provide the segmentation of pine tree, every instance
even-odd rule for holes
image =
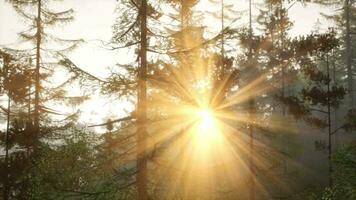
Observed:
[[[147,14],[147,0],[142,0],[140,7],[140,66],[138,74],[138,89],[137,112],[137,121],[138,125],[137,134],[137,168],[138,172],[137,176],[137,180],[138,200],[148,200],[147,175],[147,157],[146,153],[147,149],[147,85],[146,81],[147,73]]]
[[[23,169],[23,165],[18,163],[24,163],[22,156],[21,151],[13,151],[12,148],[17,144],[22,145],[18,138],[22,136],[15,131],[13,122],[17,119],[17,115],[21,114],[23,107],[27,100],[26,98],[28,94],[26,83],[30,81],[31,77],[26,76],[29,71],[28,66],[23,65],[16,57],[4,51],[0,51],[0,56],[3,66],[0,71],[1,77],[1,85],[0,90],[3,95],[7,96],[7,108],[2,108],[6,116],[6,128],[3,140],[4,141],[5,157],[0,163],[3,173],[1,177],[4,177],[4,180],[0,179],[3,184],[3,199],[10,199],[10,193],[16,188],[13,188],[17,179],[22,175],[16,172],[19,170]],[[24,132],[28,133],[28,125],[24,131]]]
[[[267,2],[270,6],[270,10],[262,10],[257,19],[260,26],[260,34],[252,35],[251,43],[248,30],[241,32],[239,36],[241,46],[244,51],[244,55],[240,56],[238,60],[241,75],[239,80],[243,83],[239,88],[244,88],[255,81],[254,90],[251,94],[255,97],[254,116],[254,126],[255,134],[259,141],[270,144],[269,149],[269,154],[274,153],[273,156],[279,158],[278,166],[282,164],[287,166],[287,163],[283,161],[288,157],[293,150],[287,147],[288,144],[282,144],[286,148],[273,146],[280,135],[289,131],[277,126],[280,124],[283,126],[294,126],[291,122],[286,120],[286,105],[279,105],[275,97],[282,99],[294,93],[300,87],[299,78],[297,74],[300,68],[308,67],[306,63],[300,61],[309,56],[304,53],[311,51],[315,47],[309,46],[304,46],[304,49],[296,47],[304,43],[304,38],[291,38],[288,34],[288,30],[292,27],[292,23],[289,21],[287,9],[281,7],[282,2],[278,1],[276,5],[272,2]],[[258,172],[260,179],[264,177],[263,168],[254,166],[257,174]],[[277,106],[282,107],[281,111],[282,119],[279,115]],[[251,44],[252,56],[249,56],[249,45]],[[260,159],[265,159],[258,155],[254,155]],[[263,148],[256,144],[256,149]],[[265,88],[258,92],[253,93],[261,88]],[[269,162],[274,162],[272,156]],[[262,154],[263,150],[256,150]],[[285,172],[287,176],[288,174],[285,166]]]
[[[63,63],[65,53],[75,48],[83,40],[75,40],[61,39],[49,33],[52,28],[58,25],[67,23],[73,20],[73,10],[71,9],[64,11],[55,11],[50,8],[51,1],[39,0],[34,1],[26,0],[8,0],[15,10],[28,24],[28,29],[18,34],[22,40],[20,44],[21,49],[16,49],[9,47],[4,50],[15,57],[18,63],[18,73],[9,79],[13,82],[6,87],[16,90],[11,97],[13,104],[13,108],[10,125],[12,145],[11,148],[16,147],[20,150],[13,160],[11,166],[13,172],[12,181],[17,183],[16,187],[11,189],[11,194],[19,198],[29,198],[27,189],[28,177],[25,170],[31,167],[33,163],[27,161],[38,158],[40,151],[40,147],[44,145],[41,141],[42,138],[58,129],[64,130],[73,124],[74,115],[66,116],[59,124],[49,124],[52,120],[49,116],[50,114],[65,115],[48,107],[46,104],[60,102],[60,103],[67,102],[77,97],[66,97],[66,86],[76,80],[77,71]],[[56,77],[56,71],[59,67],[66,71],[68,76],[58,85],[49,78]],[[86,98],[81,96],[79,101],[83,101]],[[35,66],[32,65],[32,60],[35,60]],[[22,86],[21,90],[17,87]],[[46,83],[42,82],[46,79]]]
[[[149,20],[156,21],[160,16],[157,12],[153,4],[149,3],[145,0],[139,1],[131,1],[121,0],[118,5],[120,14],[113,27],[113,36],[112,41],[113,49],[130,48],[136,50],[132,55],[137,57],[133,62],[124,65],[120,64],[118,65],[126,71],[126,74],[118,73],[113,73],[109,78],[108,82],[104,86],[103,91],[105,94],[123,96],[129,99],[136,97],[136,109],[131,119],[137,119],[133,126],[137,127],[136,138],[136,150],[135,154],[137,171],[136,175],[137,197],[139,199],[149,199],[148,188],[148,171],[147,167],[149,146],[148,148],[148,132],[147,105],[148,93],[147,87],[149,68],[149,62],[147,58],[147,54],[150,46],[149,41],[150,37],[154,37],[151,27],[148,26]]]
[[[50,6],[50,1],[44,0],[39,0],[33,1],[27,0],[23,1],[13,0],[9,0],[18,14],[30,23],[29,29],[20,33],[21,38],[26,42],[33,42],[36,47],[28,49],[22,50],[9,49],[15,52],[26,52],[30,55],[34,55],[35,64],[34,73],[34,85],[33,106],[33,121],[35,133],[34,137],[35,137],[34,141],[38,141],[41,136],[40,127],[41,115],[48,113],[57,113],[44,105],[45,101],[44,99],[51,99],[51,101],[59,100],[63,100],[64,94],[65,93],[63,88],[65,84],[50,92],[45,90],[45,86],[41,83],[41,79],[47,79],[53,75],[51,70],[56,66],[61,64],[60,61],[63,57],[63,53],[74,49],[83,40],[68,40],[59,38],[49,33],[48,29],[58,25],[67,23],[73,20],[73,10],[71,9],[63,11],[54,11],[48,7]],[[50,45],[54,46],[58,46],[58,49],[49,48]],[[32,147],[37,148],[39,144],[37,143]],[[31,92],[29,98],[31,98],[32,94]],[[32,11],[36,11],[34,15]],[[67,67],[63,66],[65,70]],[[45,95],[50,95],[46,97]]]
[[[288,105],[289,112],[298,119],[302,119],[309,123],[322,129],[328,128],[328,144],[327,148],[328,152],[329,168],[329,186],[332,187],[332,181],[331,174],[333,169],[331,160],[332,156],[332,136],[340,128],[335,128],[332,130],[331,116],[332,112],[331,108],[337,108],[344,97],[345,91],[343,87],[338,85],[337,82],[332,82],[330,74],[330,63],[329,58],[331,50],[337,47],[338,42],[335,37],[335,34],[331,32],[326,34],[316,35],[311,35],[303,39],[295,44],[297,52],[301,52],[299,62],[303,76],[308,81],[304,87],[297,94],[280,99]],[[313,58],[320,58],[326,63],[323,66],[327,69],[322,69],[320,65],[319,67]],[[326,121],[321,118],[318,114],[324,114],[328,117]]]
[[[338,34],[338,38],[340,38],[340,47],[335,51],[336,63],[338,71],[343,75],[345,74],[347,76],[346,83],[348,90],[349,101],[348,105],[351,107],[355,107],[354,80],[354,69],[355,64],[353,60],[355,60],[354,52],[355,50],[355,46],[354,44],[356,40],[354,36],[355,30],[355,21],[356,17],[355,12],[356,8],[353,0],[344,0],[342,1],[329,0],[325,1],[315,1],[320,4],[329,7],[334,8],[337,12],[329,14],[330,13],[324,13],[323,16],[327,19],[331,21],[336,25],[336,29]]]
[[[273,75],[273,80],[275,81],[274,86],[277,90],[282,96],[286,95],[288,88],[288,84],[293,78],[294,71],[292,63],[293,59],[293,54],[291,53],[290,40],[288,33],[292,26],[293,25],[288,16],[288,10],[284,6],[284,1],[266,1],[268,8],[267,10],[263,10],[257,19],[260,25],[260,29],[266,34],[266,44],[270,48],[267,55],[268,59],[266,67],[270,69]],[[285,113],[285,109],[282,104],[281,112],[284,117]]]

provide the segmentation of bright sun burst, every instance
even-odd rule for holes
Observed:
[[[194,142],[195,147],[196,145],[196,150],[199,150],[200,154],[205,154],[209,152],[213,145],[214,146],[215,146],[221,136],[221,131],[218,124],[218,121],[213,110],[209,108],[205,107],[201,108],[198,108],[195,112],[195,116],[196,120],[194,125],[192,129],[192,133],[195,141]]]
[[[208,128],[209,126],[213,126],[214,122],[215,118],[214,120],[214,114],[212,110],[211,112],[211,110],[207,108],[205,108],[198,110],[198,114],[197,112],[199,118],[199,122],[202,127],[204,127]]]
[[[207,55],[208,59],[202,59],[197,51],[188,58],[184,55],[176,68],[171,68],[171,74],[165,80],[172,84],[163,91],[157,91],[157,101],[152,101],[157,106],[158,110],[162,109],[165,114],[163,120],[153,123],[154,130],[163,133],[156,135],[152,148],[158,143],[170,142],[162,157],[170,161],[168,165],[162,167],[155,176],[167,178],[170,182],[168,187],[170,191],[166,199],[174,199],[169,196],[174,196],[175,192],[182,191],[184,199],[194,199],[198,196],[205,197],[200,199],[208,199],[206,189],[214,188],[217,183],[240,188],[245,186],[246,175],[249,169],[245,159],[249,153],[245,135],[240,131],[242,126],[249,123],[250,118],[243,109],[246,101],[251,97],[269,89],[264,85],[260,86],[263,82],[264,76],[241,88],[228,94],[229,81],[233,75],[228,74],[220,79],[214,79],[217,59],[213,56]],[[198,43],[189,46],[196,46],[202,44],[190,38],[184,34],[184,42]],[[232,108],[241,104],[242,110],[237,114]]]

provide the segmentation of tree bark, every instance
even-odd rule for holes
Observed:
[[[249,104],[250,119],[249,126],[249,150],[250,158],[249,162],[250,176],[249,200],[253,200],[255,199],[256,187],[255,179],[256,179],[255,175],[256,175],[254,163],[254,117],[255,105],[255,101],[254,99],[250,99]]]
[[[10,110],[11,104],[10,91],[8,91],[8,99],[7,112],[7,116],[5,142],[5,178],[3,196],[4,200],[8,200],[9,198],[10,187],[9,182],[9,147],[10,121]],[[5,77],[6,75],[9,82],[8,69],[9,62],[8,58],[5,58],[4,61]]]
[[[328,126],[328,153],[329,171],[329,187],[332,187],[332,169],[333,171],[332,164],[332,144],[331,121],[331,112],[330,93],[330,83],[331,81],[330,76],[329,57],[330,56],[326,55],[327,74],[328,81],[327,86],[327,104]]]
[[[41,20],[41,0],[38,0],[37,17],[36,21],[37,21],[36,43],[36,58],[35,77],[35,89],[34,108],[34,125],[35,131],[36,136],[35,141],[37,141],[40,129],[39,120],[40,122],[40,61],[41,57],[40,53],[41,47]]]
[[[224,12],[224,0],[221,0],[221,35],[222,33],[221,38],[221,74],[220,72],[221,76],[221,79],[222,81],[225,75],[225,64],[224,62],[225,58],[224,60],[225,55],[224,42],[225,44],[224,31],[225,27],[224,26],[224,17],[225,19]]]
[[[345,5],[346,29],[346,34],[345,38],[346,42],[346,56],[347,76],[348,88],[350,99],[350,106],[353,107],[354,107],[355,100],[354,99],[353,83],[352,66],[352,61],[351,42],[351,33],[350,16],[350,12],[351,0],[345,0]]]
[[[137,118],[138,127],[137,134],[137,170],[138,168],[137,177],[137,200],[148,200],[147,185],[147,160],[146,153],[147,143],[146,145],[147,133],[146,127],[147,125],[147,87],[146,83],[147,67],[147,0],[142,0],[141,3],[140,15],[141,23],[141,36],[140,61],[140,65],[138,76],[138,95]]]
[[[256,191],[255,190],[255,177],[254,156],[254,137],[253,128],[254,122],[255,100],[253,96],[250,96],[249,105],[249,113],[250,117],[249,121],[249,141],[250,159],[249,163],[250,175],[250,179],[249,198],[250,200],[254,200]],[[249,53],[248,57],[250,62],[252,58],[252,7],[252,0],[249,0]]]
[[[28,124],[32,124],[31,107],[31,96],[32,80],[32,73],[29,69],[28,73],[28,77],[29,75],[28,80]],[[29,62],[30,70],[32,67],[32,60],[30,57]]]

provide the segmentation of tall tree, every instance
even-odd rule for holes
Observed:
[[[138,89],[137,112],[137,121],[138,125],[137,134],[137,169],[138,171],[137,178],[138,200],[148,200],[147,183],[147,159],[146,155],[147,141],[146,143],[147,137],[147,85],[146,81],[147,75],[147,0],[142,0],[140,7],[140,44],[140,66],[138,76]]]
[[[63,52],[67,52],[75,48],[83,40],[72,40],[62,39],[48,33],[47,29],[49,29],[53,26],[69,22],[73,20],[73,10],[69,9],[64,11],[54,11],[49,8],[50,1],[46,0],[9,0],[18,14],[30,23],[28,30],[24,31],[19,34],[24,41],[29,41],[35,44],[35,48],[17,50],[11,49],[15,52],[28,52],[29,55],[34,55],[35,64],[34,75],[34,91],[33,104],[34,102],[33,119],[34,129],[36,134],[34,136],[36,142],[40,137],[40,127],[41,115],[53,112],[44,105],[44,99],[48,99],[55,100],[56,98],[62,99],[63,95],[58,95],[61,93],[65,93],[62,87],[54,87],[58,89],[48,92],[50,91],[43,91],[44,86],[40,81],[53,75],[51,70],[55,66],[61,65],[59,61],[62,58]],[[57,49],[49,48],[49,45],[58,46],[60,47]],[[51,95],[53,96],[48,98],[44,94]],[[45,52],[46,56],[42,56]],[[64,83],[68,82],[64,79]],[[37,143],[34,147],[38,147]]]
[[[341,74],[346,76],[346,79],[340,79],[340,81],[346,80],[345,85],[347,85],[348,95],[348,105],[354,108],[355,104],[355,92],[354,85],[355,63],[353,62],[355,59],[355,54],[353,53],[355,50],[355,44],[356,38],[354,37],[354,33],[356,29],[355,23],[356,16],[355,14],[356,8],[353,0],[345,0],[341,1],[333,0],[328,0],[324,1],[315,1],[324,6],[336,8],[336,12],[332,13],[323,13],[323,15],[326,19],[331,20],[335,24],[338,35],[340,39],[340,47],[335,52],[336,56],[336,60],[337,70]]]
[[[253,35],[252,39],[252,56],[248,57],[249,46],[250,42],[248,30],[240,34],[240,45],[245,48],[245,54],[239,61],[241,75],[240,79],[246,83],[261,81],[260,84],[267,88],[267,92],[263,90],[263,95],[257,96],[251,92],[256,98],[257,105],[254,117],[259,117],[255,121],[254,127],[258,132],[259,141],[266,143],[277,139],[276,134],[288,133],[290,131],[277,126],[278,122],[283,126],[293,126],[293,122],[287,120],[286,112],[288,107],[277,103],[276,99],[286,97],[298,90],[300,86],[298,73],[300,69],[308,68],[309,63],[302,61],[311,55],[304,53],[313,51],[314,47],[309,45],[304,45],[304,38],[291,38],[288,34],[288,30],[292,27],[292,23],[288,20],[288,13],[286,9],[280,7],[280,1],[276,1],[278,6],[273,5],[271,10],[262,10],[258,20],[262,33],[258,35]],[[274,156],[279,157],[281,161],[287,159],[289,155],[288,144],[283,144],[286,148],[269,148],[270,152],[275,151]],[[282,106],[281,118],[279,118],[279,110],[277,106]],[[321,45],[323,41],[318,40],[312,44]],[[253,72],[248,73],[247,68],[252,65]],[[256,167],[256,171],[261,172],[261,168]],[[275,132],[274,136],[268,137],[269,134]],[[259,177],[263,177],[264,173],[259,173]],[[318,35],[313,35],[309,37],[318,37]],[[263,113],[269,117],[262,117]],[[301,45],[304,48],[296,48]],[[254,90],[259,90],[257,86]],[[265,119],[268,123],[264,124]],[[285,79],[284,85],[282,80]],[[282,73],[283,67],[285,71]],[[253,64],[248,64],[249,61]],[[284,112],[283,107],[286,107]],[[293,81],[294,85],[291,84]],[[285,92],[280,91],[285,90]]]
[[[148,92],[147,87],[149,62],[147,58],[147,53],[149,49],[149,37],[155,37],[152,26],[148,26],[150,18],[155,23],[160,16],[157,12],[154,4],[149,3],[147,0],[141,0],[133,1],[121,0],[118,4],[120,14],[113,27],[113,33],[112,44],[114,51],[123,48],[135,49],[135,52],[131,54],[134,60],[127,64],[118,64],[118,66],[125,70],[127,74],[114,73],[110,76],[108,81],[104,86],[103,93],[123,97],[131,99],[136,97],[136,110],[129,119],[137,119],[133,125],[138,128],[135,134],[136,141],[134,149],[136,149],[135,153],[131,152],[129,145],[127,148],[131,155],[136,157],[136,162],[137,172],[133,174],[136,175],[137,199],[149,199],[148,188],[148,169],[147,167],[149,150],[148,141],[148,121],[147,112]]]
[[[12,55],[7,52],[0,50],[0,58],[2,62],[3,66],[0,70],[1,78],[0,88],[1,94],[7,97],[7,106],[4,108],[2,108],[6,116],[6,129],[4,133],[5,138],[2,138],[4,142],[5,155],[5,159],[0,162],[1,167],[3,167],[3,171],[2,169],[4,180],[0,181],[4,184],[3,190],[3,194],[4,199],[9,199],[11,194],[14,189],[14,183],[19,174],[13,173],[18,171],[20,167],[16,163],[19,161],[16,156],[18,152],[13,150],[12,147],[18,142],[17,138],[21,135],[15,133],[13,123],[18,116],[22,111],[27,101],[27,91],[28,87],[27,82],[30,81],[31,77],[26,76],[29,70],[28,66],[24,65],[21,60],[16,57],[18,56]]]
[[[16,109],[16,113],[12,112],[10,127],[11,132],[12,150],[16,159],[12,159],[11,168],[13,172],[11,181],[17,185],[12,188],[10,193],[17,198],[30,198],[27,189],[28,177],[25,169],[30,168],[32,163],[27,161],[37,158],[40,147],[46,145],[40,140],[50,135],[46,133],[56,134],[54,130],[69,128],[75,119],[75,114],[69,116],[52,109],[48,107],[48,104],[62,103],[69,104],[76,104],[83,101],[86,97],[66,97],[66,91],[68,84],[73,82],[78,79],[78,70],[76,67],[64,65],[63,59],[65,53],[75,48],[83,40],[74,40],[62,39],[50,34],[50,30],[55,26],[69,22],[73,20],[73,10],[55,11],[51,6],[51,1],[43,0],[9,0],[8,2],[12,5],[16,12],[27,22],[29,28],[18,34],[22,40],[17,49],[10,47],[5,50],[15,56],[18,63],[22,63],[18,70],[23,74],[18,73],[17,77],[10,77],[12,82],[9,87],[12,88],[17,87],[14,81],[18,81],[22,83],[22,88],[12,93],[11,98]],[[57,73],[59,66],[61,70],[68,72],[59,84],[54,80],[58,80]],[[44,116],[49,116],[50,114],[63,115],[63,120],[56,121],[49,117],[44,120]],[[35,60],[35,66],[32,66],[32,60]],[[49,124],[54,121],[59,123]],[[57,77],[54,79],[49,79],[52,77]],[[48,141],[52,138],[47,137]]]
[[[40,104],[39,105],[40,99],[40,72],[41,46],[42,35],[41,33],[42,29],[42,25],[41,21],[42,21],[41,17],[42,13],[42,4],[41,0],[37,0],[37,15],[35,19],[36,21],[36,35],[35,33],[36,39],[36,57],[35,76],[35,89],[34,108],[34,125],[36,132],[40,132],[39,125],[39,120],[40,120],[39,116]]]
[[[256,186],[255,180],[256,176],[254,160],[254,136],[253,132],[254,130],[253,125],[255,120],[253,116],[256,114],[255,101],[254,97],[250,95],[249,104],[249,112],[250,116],[249,133],[250,140],[249,144],[250,152],[250,161],[249,165],[250,169],[250,187],[249,196],[250,200],[255,200]],[[253,33],[252,22],[252,0],[249,0],[249,48],[248,59],[251,60],[252,58],[252,49],[253,51],[252,42]]]
[[[340,128],[344,128],[344,125],[339,127],[332,127],[331,118],[332,108],[337,108],[344,97],[345,91],[343,87],[338,85],[337,82],[332,82],[330,75],[330,64],[329,55],[332,49],[336,48],[338,41],[335,37],[335,33],[329,33],[318,35],[311,35],[304,38],[295,44],[300,58],[299,62],[301,66],[301,71],[308,82],[306,84],[300,91],[294,95],[286,97],[281,99],[288,107],[289,112],[298,119],[302,119],[309,123],[322,129],[327,128],[328,142],[327,150],[328,152],[329,176],[329,186],[332,187],[332,174],[333,170],[332,165],[332,137]],[[324,63],[319,66],[312,57],[321,59]],[[326,115],[326,121],[319,117],[320,113]]]
[[[7,91],[8,100],[7,109],[6,131],[5,136],[5,162],[4,160],[5,166],[5,170],[4,168],[5,174],[5,180],[3,186],[3,196],[4,200],[8,200],[9,198],[9,193],[10,189],[9,182],[9,146],[10,140],[9,142],[10,134],[10,110],[11,102],[10,95],[10,91]],[[3,78],[6,80],[8,80],[8,69],[10,61],[9,58],[11,56],[4,54],[3,55],[3,68],[5,77]]]
[[[345,12],[344,16],[345,14],[346,24],[345,22],[346,30],[345,34],[346,52],[346,61],[347,71],[348,89],[350,97],[350,104],[353,108],[355,105],[355,99],[354,95],[355,91],[354,92],[353,73],[353,63],[351,43],[351,24],[352,0],[345,0],[345,4],[344,6]]]

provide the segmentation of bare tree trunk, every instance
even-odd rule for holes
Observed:
[[[281,94],[282,92],[281,96],[282,94],[282,99],[284,99],[285,95],[285,66],[283,62],[282,67],[282,90]],[[284,104],[282,104],[282,115],[285,116],[286,114],[286,109]]]
[[[31,96],[32,80],[32,73],[29,69],[28,73],[28,77],[29,75],[28,80],[28,124],[32,123],[31,120]],[[30,70],[32,67],[32,60],[30,57],[29,62]]]
[[[256,175],[254,163],[254,120],[255,103],[254,99],[250,99],[249,104],[250,119],[249,130],[249,150],[250,158],[249,162],[250,176],[249,200],[254,200],[255,198],[256,188],[255,190],[256,185],[255,181],[256,177],[255,178]]]
[[[332,79],[334,83],[338,83],[337,82],[336,67],[335,58],[334,56],[332,59]],[[338,123],[338,108],[336,107],[332,110],[334,111],[333,116],[333,127],[337,127],[339,126]],[[340,142],[341,137],[340,134],[336,134],[334,137],[334,143],[336,147],[337,147]],[[335,55],[334,51],[332,51],[332,54]],[[330,64],[330,61],[329,62]]]
[[[333,59],[332,66],[332,74],[334,83],[337,83],[336,68],[335,59]],[[335,108],[334,111],[334,127],[338,127],[337,118],[337,114],[338,108]]]
[[[140,63],[141,65],[139,69],[138,78],[138,95],[137,118],[138,127],[137,138],[137,170],[138,168],[137,177],[137,200],[148,200],[147,185],[147,165],[146,150],[147,146],[146,142],[147,136],[147,132],[146,128],[147,124],[147,93],[146,89],[147,87],[146,83],[147,65],[147,0],[142,0],[141,3],[140,13],[141,23],[141,36]]]
[[[327,106],[328,124],[328,153],[329,171],[329,187],[332,187],[332,166],[332,145],[331,122],[331,113],[330,94],[330,76],[329,61],[329,57],[327,53],[326,58],[328,83],[327,84],[327,101],[328,105]]]
[[[221,40],[221,78],[220,76],[221,80],[224,78],[225,72],[224,59],[225,55],[224,42],[225,44],[224,31],[224,17],[225,19],[224,12],[224,0],[221,0],[221,35],[222,33]]]
[[[10,111],[11,101],[10,96],[8,97],[7,120],[6,132],[5,145],[5,162],[6,168],[5,166],[6,174],[4,188],[4,200],[8,200],[9,198],[10,185],[9,184],[9,137],[10,115]]]
[[[283,59],[282,64],[282,72],[281,70],[282,76],[282,98],[283,100],[285,96],[286,86],[285,79],[286,75],[285,71],[287,66],[285,64]],[[285,29],[284,24],[280,24],[280,33],[281,31],[279,38],[280,36],[280,48],[283,52],[284,50],[284,33]],[[279,15],[281,22],[282,20],[283,16],[284,17],[282,13],[283,9],[283,2],[281,2],[280,7]],[[286,107],[283,103],[282,106],[282,113],[284,117],[286,114]]]
[[[345,5],[346,29],[346,38],[345,36],[346,43],[346,56],[347,76],[348,88],[350,99],[350,106],[353,107],[354,107],[354,96],[352,68],[352,61],[351,42],[351,33],[350,16],[350,12],[351,0],[345,0]]]
[[[10,185],[9,184],[9,147],[10,121],[10,108],[11,104],[10,91],[8,91],[8,96],[7,115],[6,136],[5,137],[5,174],[4,191],[3,196],[4,200],[8,200],[9,198]],[[4,67],[6,72],[7,80],[8,78],[8,66],[9,62],[8,58],[5,58],[4,61]]]
[[[40,129],[39,125],[40,111],[40,63],[41,55],[40,57],[41,43],[41,0],[38,0],[38,4],[37,19],[36,18],[37,24],[36,43],[36,59],[35,78],[35,85],[34,112],[34,125],[36,133],[36,137],[38,137]],[[36,142],[38,138],[35,138]]]
[[[249,105],[250,122],[249,123],[249,136],[250,142],[249,140],[250,160],[249,166],[250,170],[250,179],[249,198],[250,200],[254,200],[256,191],[255,190],[255,177],[254,156],[254,135],[253,130],[254,132],[253,125],[254,121],[255,101],[254,97],[250,96]],[[249,53],[248,58],[249,56],[249,61],[251,61],[252,55],[252,0],[249,0]]]

